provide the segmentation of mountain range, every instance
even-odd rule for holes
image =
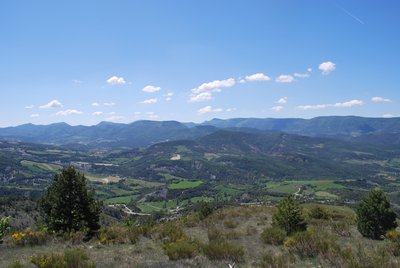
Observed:
[[[67,145],[71,147],[76,146],[80,148],[129,148],[144,147],[160,142],[185,139],[193,140],[215,132],[221,129],[242,130],[257,132],[265,132],[274,131],[312,137],[324,137],[349,141],[382,145],[400,145],[400,118],[370,118],[351,116],[328,116],[309,119],[288,118],[284,119],[262,118],[249,118],[215,119],[198,124],[192,123],[183,123],[175,121],[150,121],[144,120],[126,124],[103,122],[93,126],[71,126],[65,123],[59,123],[48,125],[40,125],[26,124],[14,127],[0,128],[0,139],[26,142],[50,144],[61,146]]]

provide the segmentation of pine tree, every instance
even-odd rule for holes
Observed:
[[[297,203],[291,195],[281,201],[277,206],[277,211],[273,217],[273,225],[282,229],[285,230],[288,235],[292,234],[294,232],[298,231],[302,231],[306,229],[306,224],[303,217],[302,207]]]
[[[102,204],[95,199],[95,195],[93,190],[89,190],[87,186],[87,181],[84,175],[77,171],[72,167],[64,168],[60,174],[55,175],[53,182],[48,188],[44,196],[40,199],[39,204],[43,212],[45,221],[50,229],[59,232],[70,232],[82,230],[87,232],[89,235],[96,231],[100,228],[99,219]]]
[[[396,216],[395,212],[391,209],[390,204],[383,190],[379,189],[374,189],[369,192],[368,196],[362,198],[358,207],[356,210],[357,216],[357,226],[360,233],[365,237],[376,239],[382,239],[382,236],[389,230],[397,228]]]

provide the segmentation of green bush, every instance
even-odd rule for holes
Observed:
[[[302,213],[302,207],[294,200],[292,196],[289,196],[281,201],[277,206],[277,211],[273,217],[273,226],[276,226],[285,230],[288,235],[292,234],[294,232],[301,231],[305,230],[307,225],[304,220]]]
[[[329,218],[329,214],[327,210],[321,206],[317,205],[313,207],[312,207],[309,212],[309,217],[315,219],[327,219]]]
[[[261,235],[261,238],[264,243],[274,245],[282,245],[286,237],[286,232],[280,228],[276,227],[268,227],[270,228],[266,228]]]
[[[205,219],[206,218],[210,215],[212,214],[213,210],[209,205],[209,204],[204,202],[201,206],[199,212],[199,216],[201,220]]]
[[[244,252],[242,248],[234,245],[224,240],[213,240],[215,241],[211,241],[207,244],[202,246],[203,253],[211,260],[227,260],[236,262],[240,262],[243,261]]]
[[[360,233],[365,237],[376,239],[382,239],[384,234],[389,230],[397,228],[396,215],[392,209],[391,209],[389,201],[386,196],[384,192],[380,189],[374,189],[369,192],[368,196],[364,197],[361,201],[356,211],[357,215],[357,227]]]
[[[188,241],[184,240],[186,241],[181,241],[169,243],[164,245],[164,249],[170,260],[188,259],[192,258],[197,255],[199,251],[199,247],[197,243],[192,241]]]
[[[5,218],[0,218],[0,244],[4,243],[3,242],[3,236],[10,230],[9,221],[10,217],[3,217]]]
[[[293,266],[296,260],[294,256],[289,254],[281,255],[274,255],[268,254],[263,257],[262,263],[261,261],[260,266],[263,268],[282,268],[295,267]]]

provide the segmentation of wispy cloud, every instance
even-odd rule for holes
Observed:
[[[391,102],[391,100],[386,98],[378,97],[375,97],[371,98],[371,101],[374,102]]]
[[[319,70],[321,70],[322,74],[327,75],[328,75],[333,72],[336,68],[336,64],[330,61],[326,61],[328,62],[324,62],[319,65]]]
[[[107,80],[108,85],[109,84],[112,85],[122,85],[126,83],[125,79],[123,77],[113,76],[111,77]]]
[[[290,83],[294,81],[294,77],[291,75],[287,75],[284,74],[280,75],[280,76],[276,78],[276,82],[281,83]]]
[[[56,115],[58,116],[62,116],[77,115],[82,114],[82,112],[74,109],[67,109],[69,110],[61,111],[57,112]]]
[[[161,90],[161,87],[149,85],[147,86],[146,86],[141,90],[148,93],[158,92],[157,91]]]
[[[205,83],[204,83],[198,87],[191,90],[191,95],[189,101],[190,102],[198,102],[202,101],[211,100],[212,98],[212,94],[214,93],[221,92],[222,88],[226,88],[233,87],[236,83],[235,79],[231,78],[224,80],[216,80],[211,82]]]
[[[56,108],[61,108],[64,106],[57,100],[53,100],[48,103],[38,107],[41,109],[45,109]]]
[[[115,103],[113,102],[107,102],[102,104],[105,106],[115,106]]]
[[[282,104],[283,104],[287,103],[288,99],[287,97],[283,97],[283,98],[278,99],[280,100],[275,101],[275,103]]]
[[[41,116],[38,114],[31,114],[30,117],[33,118],[37,118]]]
[[[356,106],[360,106],[364,104],[363,101],[359,100],[353,100],[345,102],[340,102],[333,104],[325,104],[309,105],[305,105],[297,106],[298,109],[305,110],[315,110],[322,109],[330,107],[341,108],[348,108]]]
[[[126,117],[125,116],[121,116],[116,115],[108,117],[104,120],[106,121],[111,122],[122,122],[126,120]]]
[[[98,112],[93,112],[92,115],[94,116],[98,116],[103,114],[103,112],[101,111],[96,111]]]
[[[152,99],[148,99],[141,102],[143,104],[154,104],[158,102],[158,99],[156,98],[150,98]]]
[[[100,106],[100,104],[96,102],[94,102],[90,105],[97,107],[95,106]]]
[[[389,114],[385,114],[381,117],[387,118],[391,118],[400,117],[400,115]]]
[[[33,109],[34,107],[34,105],[29,105],[24,107],[26,109]]]
[[[197,111],[198,113],[199,114],[214,113],[222,112],[224,110],[221,108],[214,108],[211,106],[206,106],[202,108]]]
[[[270,109],[274,110],[275,112],[279,112],[283,110],[285,108],[282,106],[275,106]]]

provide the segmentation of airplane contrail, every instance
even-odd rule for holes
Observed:
[[[365,23],[360,19],[351,13],[346,9],[341,6],[334,1],[332,1],[336,6],[348,15],[358,22],[363,25],[365,25]]]

